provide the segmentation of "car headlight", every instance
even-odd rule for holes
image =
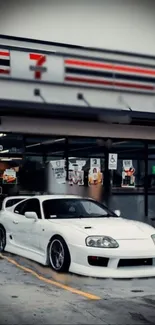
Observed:
[[[155,234],[154,234],[152,235],[151,236],[151,237],[155,245]]]
[[[118,248],[119,246],[119,245],[116,240],[110,237],[106,236],[90,236],[86,238],[86,245],[90,247],[107,248]]]

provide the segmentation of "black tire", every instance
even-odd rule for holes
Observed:
[[[66,243],[62,237],[58,236],[54,236],[51,240],[49,244],[48,253],[49,264],[54,271],[61,273],[67,273],[69,269],[71,260],[69,250]]]
[[[1,224],[0,226],[0,253],[3,252],[4,252],[6,244],[6,233],[5,229]]]

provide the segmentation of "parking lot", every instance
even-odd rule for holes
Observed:
[[[154,324],[155,318],[155,296],[154,292],[155,284],[155,279],[128,280],[124,281],[116,280],[96,279],[76,276],[68,274],[64,275],[56,274],[48,268],[26,259],[9,254],[3,254],[0,259],[1,268],[0,279],[0,324],[37,324],[38,322],[41,324],[101,324],[117,325],[132,324]]]

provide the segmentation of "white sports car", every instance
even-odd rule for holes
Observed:
[[[44,196],[26,197],[10,197],[4,200],[0,214],[0,251],[4,250],[30,259],[38,262],[44,265],[50,265],[55,271],[62,272],[69,272],[87,276],[121,278],[146,277],[155,276],[155,229],[146,224],[121,218],[101,204],[91,199],[74,196],[64,195],[42,195]]]

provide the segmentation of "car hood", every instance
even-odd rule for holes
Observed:
[[[155,233],[155,229],[152,227],[148,225],[141,222],[126,219],[120,218],[116,218],[110,217],[112,218],[93,218],[69,219],[57,220],[58,223],[64,226],[68,226],[78,230],[84,233],[89,236],[90,235],[104,235],[112,237],[116,239],[146,239]]]

